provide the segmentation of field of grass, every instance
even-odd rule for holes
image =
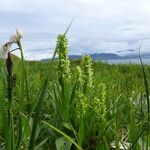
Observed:
[[[16,34],[11,37],[10,41],[3,46],[3,51],[7,56],[6,60],[2,59],[0,62],[0,150],[73,150],[77,149],[82,150],[110,150],[114,149],[118,150],[122,149],[139,150],[150,150],[150,135],[149,102],[150,66],[128,64],[120,65],[110,65],[105,63],[92,61],[90,57],[86,55],[80,60],[71,60],[67,57],[68,51],[68,42],[65,34],[58,35],[56,49],[58,59],[53,59],[48,62],[24,61],[23,50],[21,42],[21,35],[17,30]],[[11,54],[11,45],[17,45],[17,50],[20,50],[21,57],[20,59]]]

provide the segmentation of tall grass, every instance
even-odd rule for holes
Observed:
[[[15,150],[27,149],[32,150],[37,150],[44,149],[49,150],[53,149],[62,150],[78,149],[93,150],[129,149],[142,150],[147,150],[150,148],[149,135],[149,75],[150,66],[144,66],[141,59],[141,65],[110,65],[100,62],[95,62],[87,55],[83,56],[81,60],[70,60],[68,56],[68,41],[66,34],[71,24],[71,22],[65,33],[58,35],[53,59],[48,62],[37,62],[25,61],[23,56],[22,35],[18,30],[16,32],[3,47],[3,51],[7,56],[7,58],[0,60],[0,132],[0,149]],[[17,58],[12,54],[14,50],[20,50],[20,54],[21,58]],[[10,48],[12,45],[16,45],[15,49]],[[57,53],[58,59],[54,59]]]

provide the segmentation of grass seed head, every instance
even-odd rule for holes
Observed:
[[[16,43],[16,44],[20,42],[21,39],[23,34],[22,33],[22,32],[17,29],[16,28],[16,33],[14,33],[14,34],[10,36],[10,42],[12,43]]]

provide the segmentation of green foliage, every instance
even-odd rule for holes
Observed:
[[[11,54],[6,63],[13,62],[11,69],[6,64],[5,60],[0,60],[0,134],[0,149],[15,150],[27,149],[34,150],[49,150],[53,149],[60,150],[78,149],[93,150],[129,149],[142,150],[147,150],[150,148],[149,113],[149,84],[150,80],[149,73],[150,68],[149,66],[128,64],[122,65],[110,65],[105,63],[92,61],[89,55],[83,56],[81,60],[70,60],[68,57],[68,41],[65,33],[58,35],[56,47],[55,51],[59,58],[48,62],[24,61],[23,48],[21,42],[22,34],[18,31],[17,31],[4,46],[3,49],[3,54]],[[11,46],[15,44],[17,46],[17,50],[20,50],[21,59],[14,57],[12,54]],[[13,81],[13,84],[9,84],[8,76]],[[9,97],[8,94],[11,88],[11,94]]]

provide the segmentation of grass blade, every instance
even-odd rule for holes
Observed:
[[[147,119],[147,123],[148,121],[147,128],[148,132],[147,137],[147,150],[148,150],[149,142],[149,131],[150,127],[149,129],[150,123],[149,124],[150,120],[150,105],[149,92],[148,83],[146,73],[142,60],[140,53],[141,48],[141,44],[139,47],[139,57],[142,71],[143,75],[144,82],[146,95],[147,103],[147,114],[148,112]]]
[[[63,132],[50,124],[44,121],[42,121],[43,123],[52,129],[56,131],[62,135],[68,140],[76,146],[76,148],[80,149],[78,150],[83,150],[71,137],[67,135]]]
[[[39,115],[42,108],[42,106],[45,96],[47,86],[48,82],[48,79],[46,79],[39,93],[40,93],[39,96],[38,102],[36,108],[35,112],[35,116],[32,128],[31,137],[30,136],[29,150],[33,150],[34,145],[35,135],[37,127],[37,125],[39,121]]]

